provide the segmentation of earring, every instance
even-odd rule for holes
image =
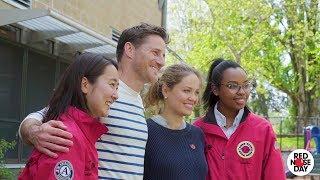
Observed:
[[[164,99],[167,99],[169,97],[164,97]]]

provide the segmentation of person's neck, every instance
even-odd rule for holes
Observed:
[[[132,68],[122,68],[122,67],[118,69],[120,80],[126,84],[126,85],[132,89],[137,92],[140,92],[143,88],[144,84],[145,83],[141,81],[139,77],[137,77],[137,74],[132,71]]]
[[[182,126],[184,119],[183,121],[183,116],[177,114],[173,112],[166,108],[164,108],[164,110],[159,114],[167,121],[168,127],[169,129],[173,129],[174,130],[178,129]]]
[[[226,107],[222,107],[222,106],[219,102],[217,107],[218,111],[226,117],[226,128],[228,128],[232,126],[239,111],[235,110],[231,110]]]

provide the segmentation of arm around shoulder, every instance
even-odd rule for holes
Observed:
[[[23,142],[27,144],[32,145],[32,134],[36,133],[39,129],[39,128],[42,124],[42,122],[36,119],[32,118],[31,119],[27,119],[23,120],[21,124],[20,123],[19,131],[19,135]]]
[[[30,114],[20,125],[19,132],[20,136],[25,143],[33,145],[37,150],[51,157],[57,157],[57,152],[67,152],[70,150],[67,148],[73,144],[72,140],[69,140],[73,137],[71,133],[67,132],[67,128],[62,121],[56,120],[51,120],[45,123],[41,122],[44,116],[44,113],[37,113],[39,112]]]
[[[42,121],[46,112],[47,112],[47,108],[43,108],[42,110],[32,113],[29,114],[21,123],[18,130],[20,138],[21,138],[24,143],[28,144],[32,144],[29,139],[30,133],[28,132],[33,131],[42,124]]]

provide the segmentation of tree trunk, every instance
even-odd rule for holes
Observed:
[[[312,100],[310,104],[311,104],[310,109],[310,115],[313,117],[320,117],[320,98],[315,98],[317,99]]]

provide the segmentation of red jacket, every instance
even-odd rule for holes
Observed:
[[[47,180],[56,179],[68,179],[83,180],[98,179],[98,158],[97,151],[95,147],[96,140],[104,133],[107,132],[107,127],[99,122],[99,120],[90,116],[86,113],[74,107],[69,107],[66,112],[62,114],[59,118],[67,127],[68,132],[73,133],[73,146],[69,147],[69,152],[65,153],[58,153],[58,158],[51,158],[46,155],[41,153],[35,149],[33,151],[29,160],[19,178],[19,180],[38,180],[49,179]]]
[[[246,109],[240,124],[236,130],[228,140],[222,130],[217,124],[214,116],[213,111],[209,111],[205,116],[197,120],[194,124],[202,129],[205,135],[206,147],[206,156],[209,170],[207,180],[285,180],[285,175],[281,153],[275,145],[276,138],[271,125],[268,121],[250,112]]]

